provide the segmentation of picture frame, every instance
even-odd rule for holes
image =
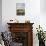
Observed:
[[[25,15],[25,3],[16,3],[16,15],[20,16],[21,14],[22,16]]]

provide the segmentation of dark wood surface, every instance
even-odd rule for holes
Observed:
[[[28,32],[28,38],[27,36],[28,40],[27,38],[28,42],[28,46],[33,46],[33,30],[31,29],[33,29],[32,25],[34,24],[32,23],[6,23],[9,25],[8,29],[9,27],[9,31],[16,33],[17,32]]]

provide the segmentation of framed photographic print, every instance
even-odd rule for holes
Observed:
[[[25,15],[25,3],[16,3],[16,15],[20,15],[18,16],[22,15]]]

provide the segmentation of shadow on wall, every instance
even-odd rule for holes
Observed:
[[[46,15],[46,0],[40,0],[40,11],[41,13],[45,13]]]
[[[0,31],[2,31],[2,0],[0,0]]]

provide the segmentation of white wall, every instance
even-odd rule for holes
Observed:
[[[44,13],[45,15],[46,11],[46,0],[40,0],[40,5],[41,9],[40,7],[42,13]]]
[[[3,31],[6,31],[7,30],[7,23],[9,20],[11,20],[11,19],[16,19],[19,20],[19,22],[24,22],[25,20],[30,20],[31,23],[34,23],[34,25],[33,25],[33,36],[35,36],[33,37],[34,40],[33,41],[35,43],[33,44],[34,46],[38,46],[38,40],[36,36],[36,27],[38,27],[39,24],[41,24],[41,25],[43,27],[44,30],[46,29],[45,27],[46,27],[46,23],[45,20],[46,20],[46,15],[42,14],[41,9],[43,6],[42,6],[42,1],[40,2],[40,0],[19,0],[19,1],[18,0],[2,0],[2,25],[3,25]],[[18,3],[18,2],[21,3],[22,2],[23,3],[24,2],[25,3],[25,12],[27,12],[25,13],[25,16],[18,16],[16,15],[16,3]],[[40,4],[41,4],[41,5]],[[41,7],[40,7],[41,6]],[[37,40],[36,39],[37,39]]]
[[[46,18],[46,0],[40,0],[40,23],[44,30],[45,32],[46,30],[46,20],[45,22]]]
[[[34,0],[36,1],[32,0],[31,1],[29,0],[19,0],[21,1],[15,0],[2,0],[2,19],[3,25],[4,27],[6,22],[7,24],[7,21],[11,19],[15,19],[19,20],[21,22],[25,22],[23,20],[27,20],[25,19],[29,20],[28,19],[32,22],[36,22],[37,23],[38,22],[39,24],[39,20],[40,10],[40,0]],[[18,3],[19,2],[25,2],[25,6],[26,4],[25,8],[25,12],[26,12],[25,16],[16,16],[16,3]],[[18,18],[19,18],[20,19],[18,19]],[[24,19],[22,19],[22,18],[23,18]],[[37,22],[37,20],[38,20],[38,21]]]

